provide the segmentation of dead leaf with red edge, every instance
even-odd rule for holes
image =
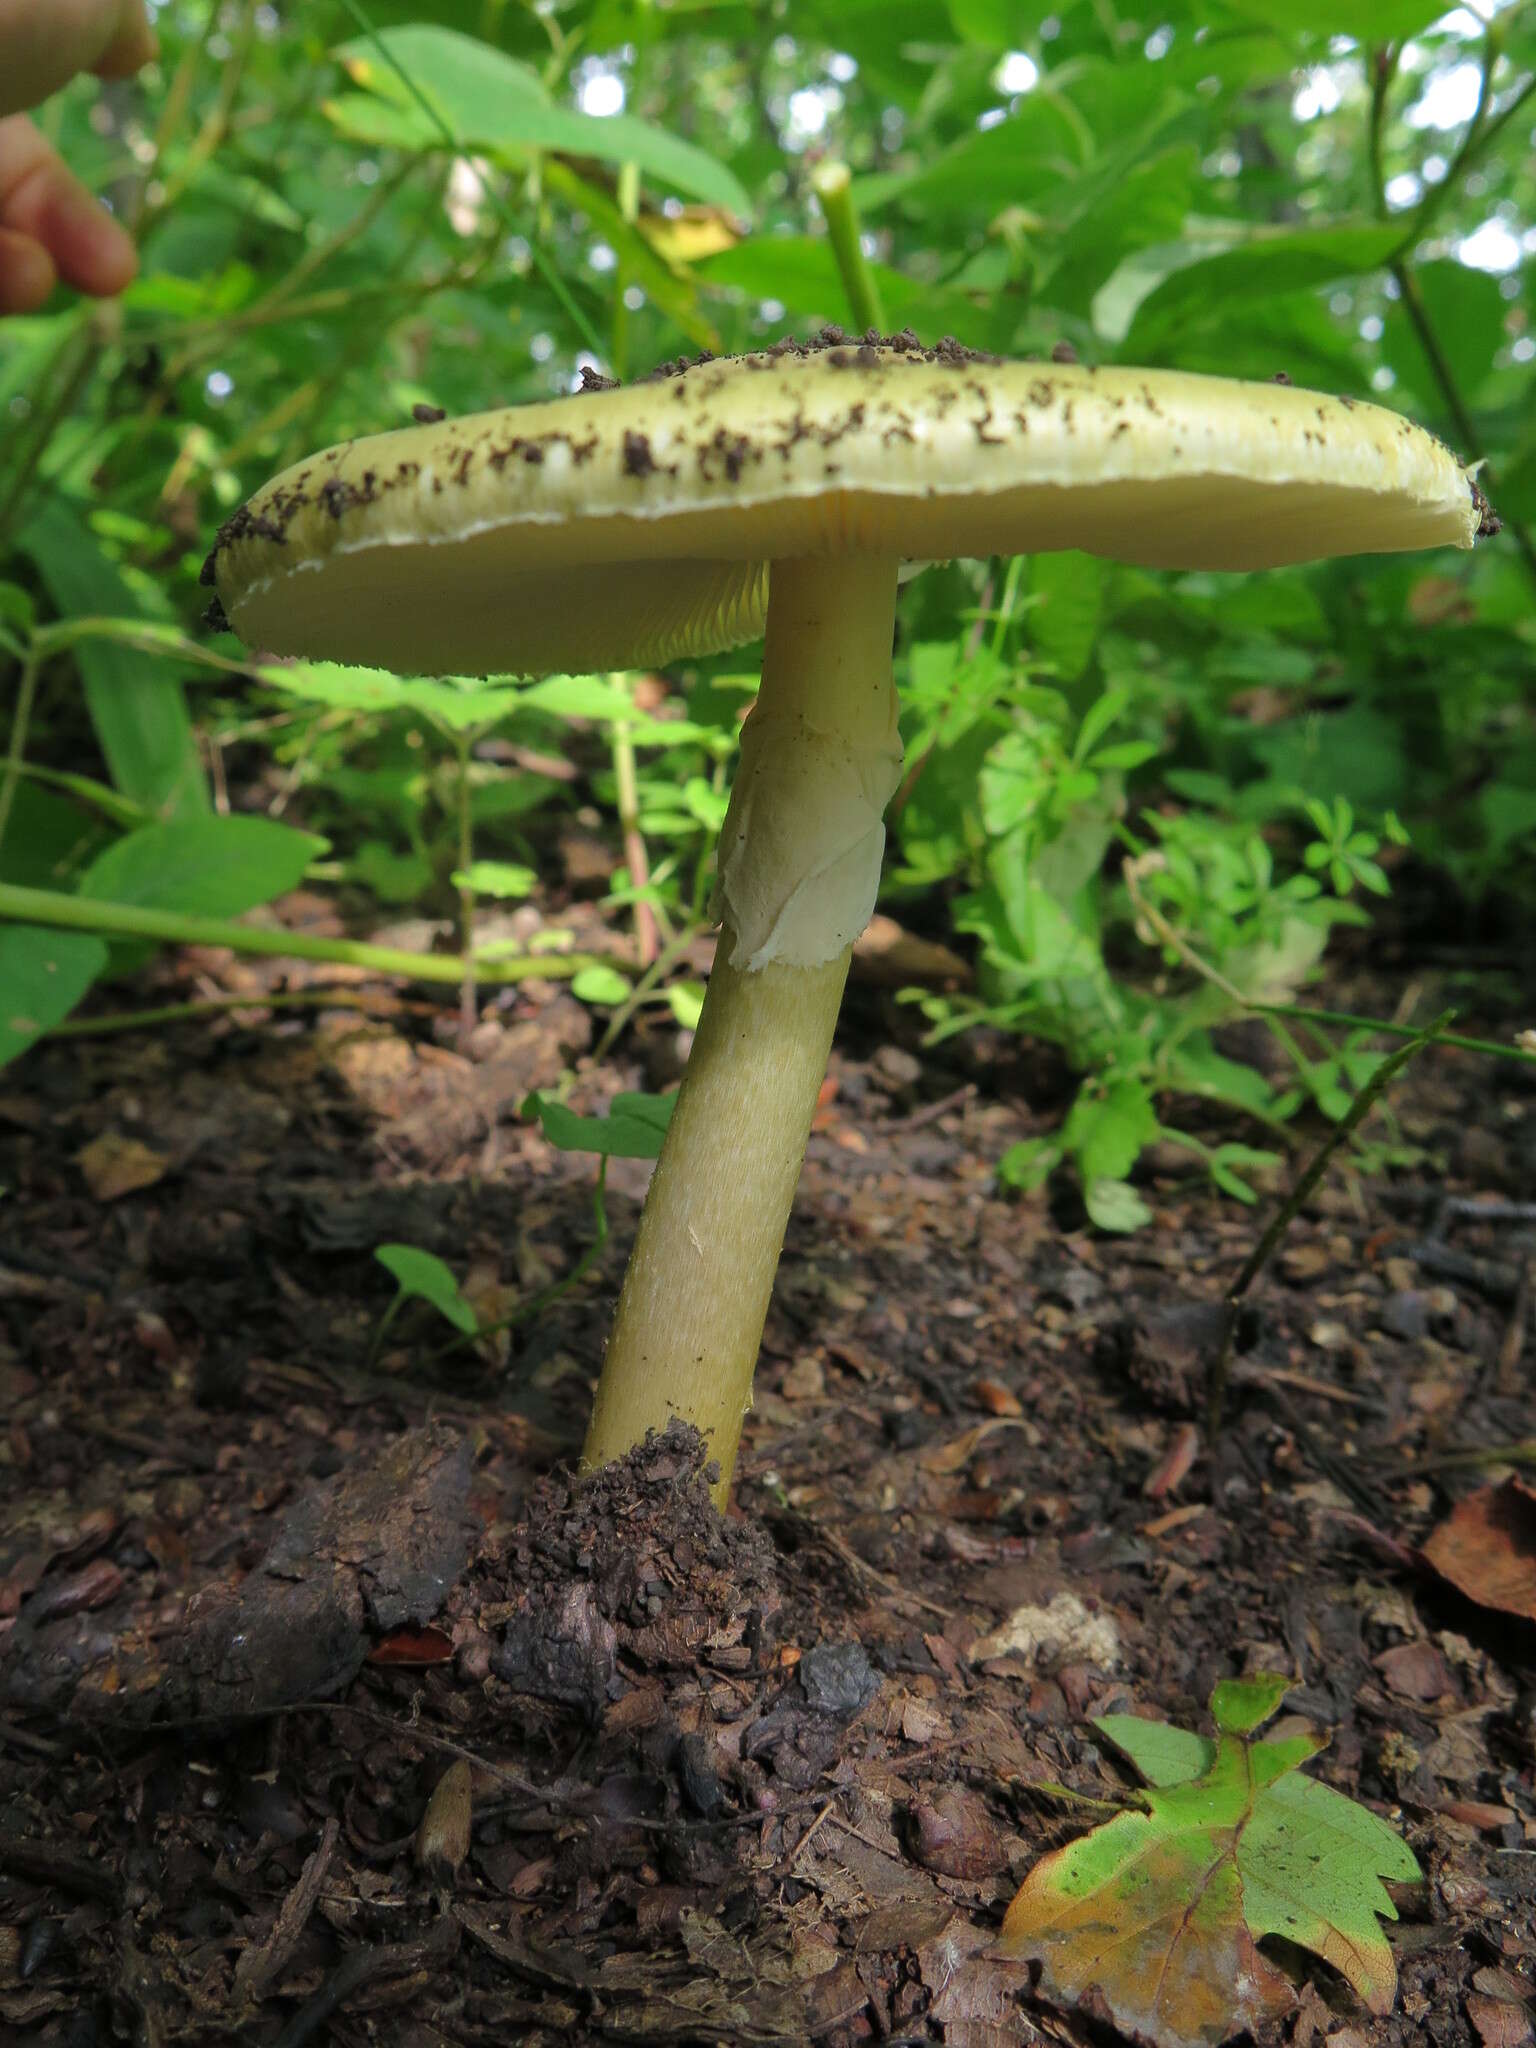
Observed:
[[[454,1654],[452,1641],[443,1631],[431,1626],[418,1628],[406,1626],[396,1630],[381,1639],[368,1653],[366,1662],[377,1665],[426,1666],[447,1662]]]
[[[1459,1503],[1445,1522],[1434,1530],[1424,1545],[1424,1556],[1438,1573],[1478,1605],[1536,1620],[1536,1492],[1513,1477],[1498,1485],[1485,1486]]]

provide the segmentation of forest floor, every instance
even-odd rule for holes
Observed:
[[[1025,1047],[979,1036],[919,1056],[915,1012],[856,985],[789,1232],[729,1516],[714,1516],[689,1442],[673,1435],[578,1491],[563,1477],[577,1445],[646,1169],[614,1162],[608,1244],[590,1274],[528,1325],[442,1356],[448,1325],[413,1307],[374,1340],[394,1289],[372,1250],[401,1241],[447,1257],[487,1318],[568,1272],[593,1235],[593,1161],[552,1151],[515,1106],[587,1053],[591,1016],[552,982],[497,1000],[463,1053],[427,1006],[360,982],[369,1010],[258,1011],[290,967],[184,954],[157,969],[149,1001],[235,991],[253,1011],[38,1047],[0,1085],[0,2038],[55,2043],[437,2044],[1112,2042],[1103,2006],[1052,2007],[1025,1964],[993,1952],[1004,1908],[1034,1861],[1087,1824],[1046,1782],[1106,1800],[1135,1782],[1088,1722],[1131,1711],[1202,1731],[1214,1682],[1260,1669],[1293,1677],[1280,1732],[1330,1735],[1311,1772],[1387,1817],[1417,1852],[1425,1882],[1396,1886],[1397,2009],[1376,2019],[1325,1965],[1287,1949],[1300,2003],[1262,2039],[1348,2048],[1519,2048],[1536,1994],[1536,1495],[1477,1450],[1531,1437],[1536,1096],[1528,1071],[1439,1047],[1419,1058],[1372,1129],[1406,1156],[1335,1167],[1252,1293],[1227,1426],[1213,1453],[1195,1431],[1224,1294],[1275,1198],[1248,1212],[1159,1156],[1144,1184],[1155,1222],[1125,1239],[1084,1229],[1069,1197],[1000,1200],[991,1164],[1061,1111],[1064,1078]],[[579,1076],[577,1107],[668,1078],[674,1033],[655,1025]],[[1357,966],[1329,1000],[1389,1011],[1400,980]]]

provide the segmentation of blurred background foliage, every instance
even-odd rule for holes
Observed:
[[[623,1019],[649,994],[688,1022],[697,992],[664,972],[700,927],[737,724],[753,688],[751,651],[658,679],[605,677],[468,690],[301,664],[247,665],[234,641],[201,630],[198,573],[218,522],[273,470],[324,444],[406,421],[418,404],[465,411],[572,390],[586,369],[626,377],[680,352],[739,350],[877,305],[886,324],[1013,355],[1051,352],[1290,380],[1399,407],[1478,459],[1505,533],[1475,554],[1359,560],[1248,578],[1155,575],[1070,555],[935,568],[906,588],[898,652],[910,770],[893,810],[885,908],[976,963],[972,987],[912,994],[935,1039],[983,1023],[1052,1040],[1083,1081],[1061,1128],[1003,1162],[1021,1187],[1070,1159],[1098,1222],[1127,1228],[1146,1214],[1128,1179],[1143,1146],[1177,1132],[1230,1193],[1304,1104],[1337,1117],[1380,1041],[1281,1018],[1279,1078],[1224,1058],[1210,1032],[1250,1004],[1294,999],[1339,923],[1363,923],[1405,872],[1430,878],[1441,902],[1529,911],[1536,879],[1536,721],[1531,686],[1536,507],[1531,254],[1536,250],[1536,5],[1393,0],[779,0],[539,0],[161,0],[161,61],[132,84],[75,83],[37,117],[141,239],[143,273],[118,305],[69,300],[0,327],[0,683],[11,718],[0,813],[0,947],[18,1005],[0,1033],[4,1056],[59,1019],[93,981],[143,961],[130,916],[93,935],[91,902],[227,918],[317,878],[363,932],[410,906],[463,921],[552,882],[551,846],[574,813],[612,847],[611,911],[632,949],[577,990]],[[862,277],[839,264],[814,188],[818,166],[843,162],[862,235]],[[28,887],[79,899],[46,962]],[[1203,1138],[1180,1106],[1202,1096],[1227,1106]]]

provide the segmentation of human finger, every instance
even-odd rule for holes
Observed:
[[[158,53],[158,41],[147,14],[143,0],[120,0],[118,30],[101,56],[90,68],[99,77],[113,79],[131,77]]]
[[[0,0],[0,30],[6,61],[0,77],[0,116],[37,106],[81,70],[95,70],[108,77],[127,76],[154,55],[156,44],[142,0]]]
[[[79,290],[101,297],[122,291],[137,271],[137,255],[132,239],[68,169],[30,121],[19,115],[0,120],[0,231],[7,231],[15,290],[34,293],[42,275],[35,257],[24,258],[15,245],[20,238],[36,245],[46,263]]]
[[[46,250],[30,237],[0,228],[0,315],[35,312],[46,302],[57,282],[57,271]]]

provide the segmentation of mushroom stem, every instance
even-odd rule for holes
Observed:
[[[760,695],[747,730],[720,853],[722,932],[688,1067],[642,1215],[599,1385],[582,1461],[591,1468],[613,1460],[677,1414],[700,1428],[721,1471],[714,1497],[726,1501],[780,1249],[829,1052],[854,940],[872,911],[883,838],[880,816],[901,768],[891,656],[898,563],[887,558],[820,559],[773,564]]]

